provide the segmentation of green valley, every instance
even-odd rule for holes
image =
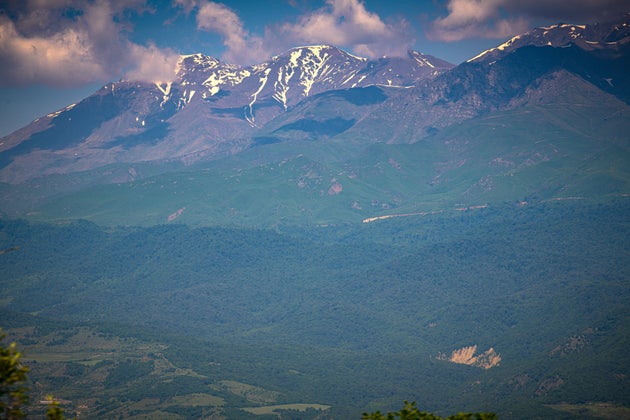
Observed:
[[[494,411],[504,418],[534,417],[561,418],[570,408],[561,404],[608,404],[628,408],[628,297],[630,217],[627,197],[605,201],[555,201],[524,206],[518,204],[324,227],[284,227],[273,230],[175,225],[103,228],[87,222],[45,224],[4,220],[0,232],[3,248],[18,247],[0,256],[3,327],[21,347],[32,370],[32,388],[42,395],[52,393],[63,401],[68,411],[92,418],[109,413],[124,416],[262,418],[273,410],[299,410],[299,418],[359,418],[362,412],[395,409],[407,398],[426,409],[444,414],[460,411]],[[489,368],[465,364],[490,349],[501,359]]]

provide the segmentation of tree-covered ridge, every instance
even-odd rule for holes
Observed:
[[[628,201],[624,199],[606,203],[552,202],[535,206],[506,205],[473,211],[392,219],[368,224],[313,228],[281,227],[274,231],[236,228],[192,228],[177,224],[146,228],[104,228],[85,222],[42,224],[4,220],[0,227],[0,249],[19,248],[0,256],[0,311],[6,327],[31,360],[38,382],[54,386],[55,395],[76,404],[86,398],[85,388],[71,385],[78,381],[97,390],[87,405],[91,413],[113,410],[202,412],[191,404],[202,399],[217,411],[249,416],[241,408],[309,403],[329,406],[334,418],[358,418],[362,412],[394,411],[399,401],[410,398],[440,416],[458,411],[493,412],[521,417],[563,415],[555,409],[562,402],[575,407],[586,402],[612,402],[614,407],[630,406],[627,395],[628,359],[628,287],[630,254]],[[439,356],[476,345],[480,352],[493,348],[501,357],[501,363],[489,369],[451,363]],[[224,385],[234,381],[277,396],[274,402],[251,401]],[[49,355],[74,354],[66,363]]]

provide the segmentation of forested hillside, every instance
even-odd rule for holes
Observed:
[[[362,412],[397,409],[403,400],[415,400],[424,409],[444,414],[460,411],[494,411],[503,418],[564,417],[577,410],[612,412],[628,405],[629,345],[630,209],[627,197],[601,203],[578,200],[554,201],[532,205],[513,203],[472,210],[394,218],[362,224],[321,227],[282,227],[272,230],[233,228],[193,228],[182,225],[103,228],[85,221],[49,224],[4,219],[0,229],[0,305],[2,326],[24,350],[36,393],[51,393],[63,399],[67,412],[89,416],[171,413],[189,417],[220,413],[231,418],[260,418],[265,411],[302,409],[300,419],[326,414],[334,418],[359,418]]]

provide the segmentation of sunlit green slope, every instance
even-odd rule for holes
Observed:
[[[72,194],[58,196],[34,208],[29,216],[41,220],[83,218],[105,224],[157,224],[175,221],[197,225],[230,224],[264,226],[301,223],[316,224],[356,222],[375,217],[419,212],[448,211],[463,207],[493,205],[506,202],[527,202],[558,199],[602,198],[630,194],[630,106],[577,78],[566,76],[561,84],[553,83],[553,90],[540,97],[540,90],[523,99],[527,104],[504,111],[499,111],[452,126],[409,145],[372,144],[353,137],[351,132],[315,140],[283,140],[276,143],[257,146],[236,156],[133,182],[99,186]]]

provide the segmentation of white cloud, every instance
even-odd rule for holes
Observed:
[[[129,56],[134,65],[125,75],[125,79],[130,80],[136,80],[156,82],[165,82],[172,81],[175,77],[176,66],[180,56],[175,51],[160,49],[154,45],[150,45],[146,47],[130,43]]]
[[[228,62],[239,63],[250,61],[264,60],[269,57],[263,47],[263,42],[260,37],[254,36],[244,29],[243,23],[235,12],[223,4],[208,1],[200,4],[197,16],[197,27],[201,30],[211,32],[215,32],[221,35],[226,49],[223,59]]]
[[[447,7],[449,13],[446,17],[436,19],[429,34],[431,38],[449,42],[478,37],[483,38],[505,38],[526,31],[529,27],[529,21],[523,18],[500,18],[500,11],[506,0],[450,0]]]
[[[385,23],[378,15],[367,10],[362,2],[358,0],[326,0],[326,6],[303,16],[295,24],[285,24],[280,27],[280,36],[284,39],[296,43],[322,43],[331,44],[348,48],[359,54],[372,58],[387,55],[404,55],[413,43],[408,24],[404,19],[394,23]]]
[[[106,77],[107,71],[94,55],[91,43],[88,39],[87,29],[78,25],[60,30],[47,37],[39,36],[25,36],[18,31],[14,23],[6,17],[0,20],[0,60],[11,65],[2,66],[0,70],[1,80],[6,84],[39,82],[45,84],[67,84],[84,83]]]
[[[119,78],[126,72],[139,78],[143,72],[152,77],[165,77],[164,64],[174,62],[173,53],[169,51],[160,51],[153,46],[145,47],[134,44],[121,35],[123,28],[120,17],[126,9],[141,10],[144,6],[141,0],[87,2],[75,0],[56,0],[52,1],[33,0],[20,3],[13,14],[13,20],[5,15],[0,17],[0,62],[12,64],[0,66],[0,84],[7,85],[38,84],[60,86],[71,86]],[[153,68],[146,63],[153,62]]]
[[[326,6],[300,17],[298,22],[281,25],[277,30],[275,41],[281,40],[285,43],[301,44],[308,43],[325,43],[347,48],[358,54],[373,58],[385,55],[404,55],[414,42],[409,25],[404,19],[391,23],[385,23],[378,15],[367,10],[362,2],[358,0],[326,0]]]
[[[198,0],[173,0],[173,4],[175,7],[179,7],[183,8],[184,12],[188,14],[196,7],[198,7]]]
[[[268,59],[272,53],[278,53],[298,45],[319,44],[330,44],[348,49],[357,54],[372,58],[387,55],[404,55],[414,42],[408,22],[402,19],[389,23],[384,22],[378,15],[367,10],[361,0],[326,0],[325,6],[302,15],[294,22],[267,26],[263,36],[253,35],[245,29],[243,23],[235,11],[220,3],[203,0],[175,0],[175,4],[181,7],[187,12],[197,9],[197,26],[200,30],[217,33],[222,37],[226,50],[222,58],[224,61],[242,64],[250,64]]]

